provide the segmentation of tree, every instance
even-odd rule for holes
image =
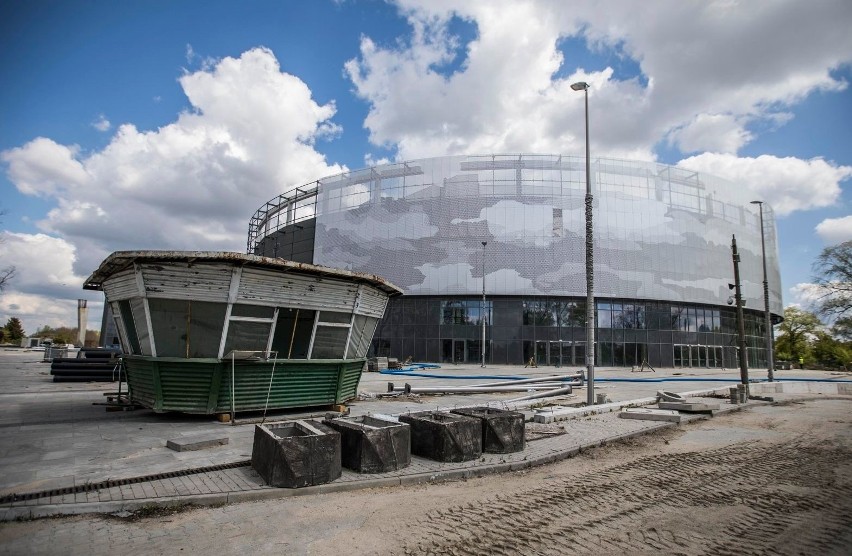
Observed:
[[[8,321],[4,328],[4,339],[10,343],[19,343],[26,336],[20,320],[16,317],[11,317]]]
[[[847,241],[836,245],[826,247],[815,261],[813,268],[815,273],[814,282],[822,289],[822,294],[818,302],[818,313],[826,318],[837,319],[852,318],[852,241]]]
[[[831,329],[832,334],[837,338],[848,341],[852,341],[852,316],[848,317],[843,317],[835,320]]]
[[[819,364],[834,368],[843,368],[848,371],[852,365],[852,350],[849,345],[845,345],[825,332],[817,332],[817,337],[813,344],[811,351],[814,359]]]
[[[815,314],[791,306],[784,309],[784,320],[778,327],[778,336],[775,343],[776,358],[780,360],[791,360],[797,362],[801,358],[809,357],[809,342],[816,334],[822,325],[819,319]]]

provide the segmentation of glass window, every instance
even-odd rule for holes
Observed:
[[[130,300],[130,304],[134,319],[135,327],[137,333],[140,346],[143,355],[151,355],[153,351],[151,345],[150,333],[145,313],[144,299],[139,298],[134,298]],[[151,307],[149,300],[149,308]],[[160,354],[158,349],[158,356]]]
[[[671,330],[685,330],[686,321],[685,308],[678,306],[671,306]]]
[[[612,314],[609,303],[599,303],[598,306],[596,319],[598,328],[612,328]]]
[[[376,327],[378,320],[374,318],[361,315],[355,315],[353,325],[352,333],[347,352],[346,358],[356,358],[365,357]]]
[[[129,348],[132,354],[143,355],[139,342],[130,306],[129,300],[123,300],[118,302],[118,307],[120,316],[127,334],[127,340],[130,345],[125,348]]]
[[[706,310],[702,308],[697,308],[697,318],[696,322],[697,326],[697,330],[700,332],[707,332],[711,331],[712,321],[712,316],[708,317],[708,313],[710,313],[710,309]]]
[[[316,329],[311,359],[343,359],[346,346],[346,342],[350,329],[347,327],[330,327],[318,325]]]
[[[203,358],[217,358],[226,312],[226,304],[220,303],[184,300],[156,299],[148,300],[158,357]]]
[[[274,314],[274,307],[239,304],[233,304],[232,309],[231,316],[251,317],[258,318],[273,318]]]
[[[307,359],[315,315],[315,311],[302,309],[280,308],[271,350],[277,351],[278,357],[284,359]]]
[[[247,351],[266,351],[270,331],[271,327],[271,323],[260,322],[230,321],[223,355],[225,358],[232,350]]]
[[[462,301],[443,301],[441,304],[442,315],[441,324],[469,324],[467,321],[467,315],[465,303]]]
[[[319,315],[318,322],[331,323],[345,323],[347,324],[351,322],[352,317],[352,313],[335,312],[325,311],[321,311]]]
[[[491,321],[492,307],[493,305],[491,301],[486,301],[484,312],[482,309],[482,300],[463,300],[441,301],[441,324],[457,324],[480,325],[481,327],[483,315],[488,325]]]
[[[556,326],[556,320],[555,315],[549,302],[543,299],[532,299],[524,301],[523,314],[523,321],[525,325],[540,326]]]

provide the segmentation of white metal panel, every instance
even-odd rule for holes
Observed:
[[[370,286],[364,285],[361,290],[359,298],[359,302],[354,312],[357,314],[379,318],[383,316],[387,304],[388,298],[384,293]]]
[[[211,264],[174,263],[170,262],[158,264],[145,263],[140,265],[147,298],[191,299],[198,301],[227,302],[232,274],[232,265],[220,263]]]
[[[142,295],[137,285],[135,273],[132,267],[108,277],[103,286],[103,290],[107,299],[113,301],[128,299],[132,297],[138,297]]]
[[[237,301],[261,305],[271,305],[318,310],[336,310],[352,312],[358,289],[358,285],[333,279],[277,272],[254,268],[245,268],[242,274]]]

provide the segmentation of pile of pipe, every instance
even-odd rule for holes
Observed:
[[[112,382],[125,379],[121,363],[121,351],[101,348],[83,348],[78,353],[77,358],[70,358],[58,357],[53,359],[51,365],[51,375],[53,375],[53,382]]]
[[[572,394],[572,387],[584,386],[584,373],[579,372],[571,374],[515,380],[508,380],[463,386],[433,386],[415,387],[406,382],[403,386],[396,385],[392,382],[388,382],[388,393],[433,395],[440,394],[470,394],[516,392],[530,392],[527,396],[520,397],[509,401],[519,401]]]

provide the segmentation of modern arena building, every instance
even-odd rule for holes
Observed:
[[[250,220],[247,252],[378,275],[401,287],[405,295],[391,299],[375,334],[369,355],[435,362],[480,362],[483,318],[487,364],[524,364],[532,358],[540,365],[583,365],[586,351],[585,210],[585,157],[525,154],[440,157],[383,165],[327,177],[291,190],[263,205]],[[737,326],[729,286],[734,280],[731,241],[735,235],[739,251],[749,367],[766,366],[761,229],[763,221],[771,314],[778,323],[782,312],[774,215],[769,205],[763,205],[763,219],[745,187],[712,176],[662,164],[600,158],[591,160],[594,229],[595,365],[604,366],[719,367],[737,368]]]

